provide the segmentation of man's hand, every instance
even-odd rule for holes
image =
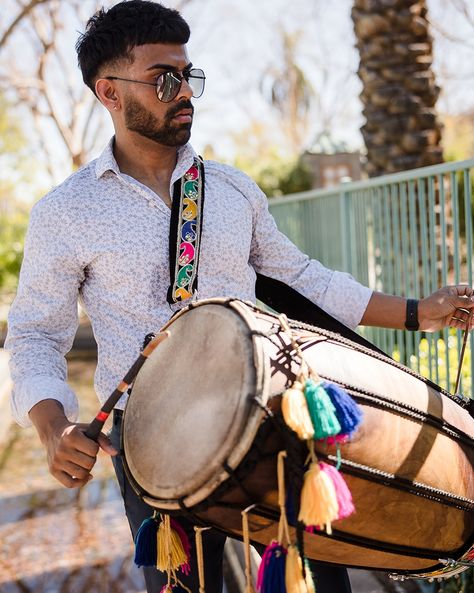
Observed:
[[[98,444],[84,435],[87,425],[71,423],[64,414],[62,407],[57,400],[43,400],[34,406],[30,411],[30,417],[37,430],[41,440],[46,450],[50,472],[60,483],[69,488],[81,487],[93,478],[91,471],[96,461],[99,447],[111,456],[118,453],[105,435],[101,433]]]
[[[448,326],[458,329],[465,329],[468,321],[470,312],[474,307],[474,291],[472,287],[465,285],[443,287],[429,296],[419,301],[418,311],[420,330],[427,331],[436,331]],[[470,329],[474,326],[474,319],[471,319]]]

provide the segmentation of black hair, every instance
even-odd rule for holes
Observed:
[[[190,30],[188,25],[178,11],[149,0],[129,0],[120,2],[108,10],[101,9],[88,20],[85,31],[78,40],[76,46],[78,61],[85,84],[95,93],[94,86],[101,67],[107,63],[112,63],[123,58],[131,60],[131,50],[137,46],[152,43],[186,44],[189,40]]]

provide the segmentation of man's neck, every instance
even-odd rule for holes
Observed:
[[[167,204],[169,200],[169,189],[171,177],[177,161],[178,147],[165,146],[143,137],[133,138],[125,138],[116,134],[113,151],[116,160],[121,172],[134,178],[152,189],[162,197]]]

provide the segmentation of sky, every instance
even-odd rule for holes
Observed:
[[[359,130],[363,120],[358,96],[362,88],[357,75],[358,57],[350,14],[352,0],[189,0],[183,10],[183,15],[189,23],[192,33],[188,48],[192,62],[205,70],[207,79],[204,96],[196,100],[192,142],[197,151],[201,152],[211,146],[216,157],[231,161],[240,153],[245,153],[252,141],[250,126],[258,121],[271,141],[283,155],[288,153],[285,139],[279,132],[278,116],[264,99],[261,90],[269,70],[282,66],[281,31],[298,35],[297,60],[314,89],[316,100],[304,144],[309,147],[320,132],[328,128],[334,140],[344,142],[352,149],[362,149],[362,140]],[[437,106],[441,112],[456,113],[474,108],[474,94],[472,88],[474,77],[474,22],[470,24],[460,10],[460,0],[428,0],[435,39],[435,72],[444,89]],[[64,64],[56,64],[51,70],[48,81],[51,89],[58,89],[67,82],[80,92],[82,83],[75,56],[74,44],[88,17],[94,10],[95,0],[82,0],[79,22],[68,8],[71,0],[61,0],[63,25],[60,41]],[[29,30],[21,29],[10,41],[0,57],[0,74],[12,69],[23,77],[29,76],[37,63],[38,55]],[[42,140],[58,147],[58,182],[64,175],[64,165],[60,164],[61,143],[54,129],[45,125],[42,129]],[[89,156],[96,157],[113,131],[108,120]],[[24,123],[33,145],[32,123],[20,101],[15,109]],[[16,0],[2,0],[2,21],[9,22],[13,14]],[[68,117],[68,106],[58,94],[54,100]],[[165,5],[175,7],[180,0],[164,0]],[[104,0],[105,5],[116,3]]]

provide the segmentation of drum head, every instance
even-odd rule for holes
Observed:
[[[222,469],[226,463],[235,468],[249,449],[262,414],[251,401],[258,382],[253,341],[247,320],[233,308],[219,304],[208,304],[190,309],[172,321],[168,328],[171,334],[153,353],[143,366],[136,379],[126,407],[123,423],[123,445],[127,470],[135,486],[149,503],[149,498],[171,502],[190,496],[187,504],[199,502],[229,475]]]

